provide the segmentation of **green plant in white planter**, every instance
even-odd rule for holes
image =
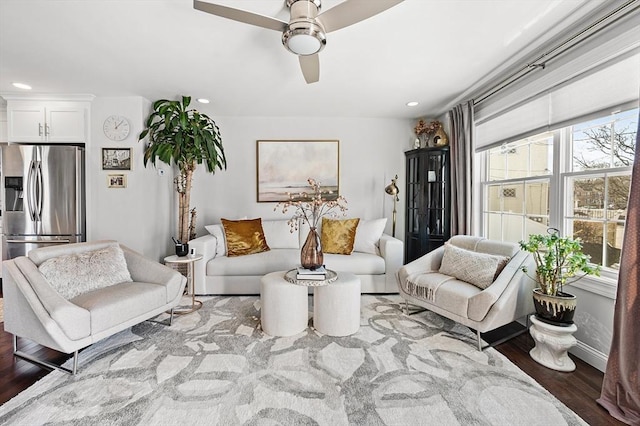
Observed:
[[[528,241],[520,241],[520,246],[522,250],[532,253],[536,266],[536,277],[531,277],[540,286],[534,290],[533,298],[537,316],[542,319],[553,324],[561,325],[571,324],[576,306],[576,296],[563,292],[563,286],[576,281],[587,275],[599,275],[600,267],[589,263],[590,257],[583,253],[580,240],[567,237],[560,237],[558,229],[550,228],[547,234],[531,234]],[[523,266],[523,271],[528,274],[527,268]]]
[[[148,141],[144,153],[144,160],[145,168],[149,160],[155,167],[157,159],[169,165],[173,163],[178,167],[180,174],[175,180],[177,193],[179,194],[178,239],[181,243],[186,243],[194,236],[192,219],[195,215],[191,214],[189,207],[193,173],[198,165],[204,163],[209,173],[215,173],[215,169],[226,169],[226,160],[219,128],[209,116],[194,109],[187,109],[192,97],[183,96],[181,101],[159,100],[153,103],[153,111],[147,120],[146,127],[140,135],[139,141],[148,136]]]

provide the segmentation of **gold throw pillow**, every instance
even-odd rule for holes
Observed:
[[[357,227],[360,219],[359,218],[342,220],[336,220],[328,219],[323,217],[322,222],[321,242],[323,253],[329,253],[350,255],[353,251]]]
[[[229,220],[221,219],[225,235],[227,247],[227,256],[232,257],[258,253],[270,250],[265,238],[260,218],[248,220]]]

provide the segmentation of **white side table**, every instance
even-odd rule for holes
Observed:
[[[272,336],[290,336],[301,333],[308,327],[308,287],[290,283],[284,278],[286,271],[279,271],[267,274],[261,278],[261,289],[260,293],[261,307],[261,323],[263,332]]]
[[[569,326],[556,326],[541,321],[533,315],[530,318],[532,325],[530,328],[530,333],[535,342],[535,346],[530,352],[530,356],[537,362],[544,366],[559,371],[568,372],[576,370],[575,363],[570,358],[566,352],[578,342],[572,334],[578,329],[574,323]]]
[[[359,330],[360,322],[361,282],[357,276],[351,273],[339,272],[337,280],[329,284],[322,286],[314,287],[314,310],[313,323],[316,330],[323,334],[331,336],[345,336],[353,334]]]
[[[174,313],[178,315],[187,314],[196,311],[202,307],[202,302],[195,299],[194,279],[195,275],[195,263],[203,258],[203,255],[194,255],[180,256],[174,255],[165,257],[164,259],[165,265],[171,266],[172,265],[176,265],[187,264],[187,295],[191,295],[191,306],[179,306],[174,309]]]

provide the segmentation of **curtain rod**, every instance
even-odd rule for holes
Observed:
[[[640,6],[639,0],[628,0],[627,2],[597,20],[575,34],[541,55],[533,61],[527,64],[504,79],[499,83],[492,87],[478,98],[473,99],[473,104],[478,105],[526,76],[533,71],[540,69],[544,70],[548,61],[552,60],[568,51],[574,47],[588,39],[630,13]]]

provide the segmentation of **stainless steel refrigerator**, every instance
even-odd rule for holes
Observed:
[[[86,237],[86,221],[84,148],[66,145],[24,145],[14,144],[2,147],[1,155],[2,167],[0,190],[3,196],[2,223],[2,260],[9,259],[24,255],[34,248],[85,241]]]

